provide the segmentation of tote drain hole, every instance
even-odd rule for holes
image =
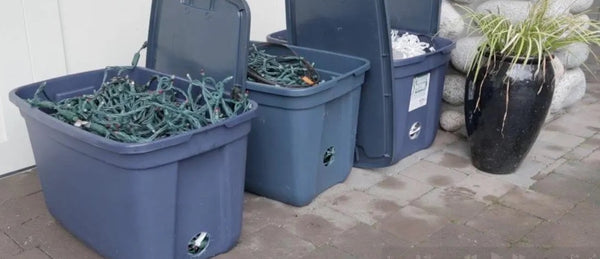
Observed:
[[[207,232],[201,232],[195,236],[189,241],[188,246],[188,253],[193,256],[199,256],[206,251],[207,248],[209,244],[210,238]]]
[[[323,159],[323,163],[325,166],[329,166],[334,163],[335,159],[335,148],[333,147],[329,147],[325,153]]]
[[[414,140],[418,138],[422,130],[422,126],[420,122],[415,122],[411,127],[409,131],[409,138],[412,140]]]

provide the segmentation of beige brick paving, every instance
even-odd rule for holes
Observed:
[[[410,204],[428,211],[433,214],[445,217],[453,222],[463,222],[479,214],[487,205],[486,203],[474,199],[474,193],[466,188],[454,187],[438,188],[416,200]]]
[[[466,225],[482,232],[496,235],[501,237],[506,241],[513,243],[519,241],[522,237],[530,232],[542,222],[542,219],[532,216],[520,211],[500,205],[493,205],[488,208],[482,213],[467,222]]]
[[[446,218],[430,213],[422,209],[408,205],[399,211],[386,217],[376,224],[376,229],[394,234],[396,236],[401,239],[416,243],[423,241],[432,234],[438,231],[450,223]]]

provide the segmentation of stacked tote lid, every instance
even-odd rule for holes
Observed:
[[[245,86],[247,69],[246,64],[250,27],[250,10],[245,0],[153,0],[148,42],[147,67],[163,72],[185,77],[189,73],[192,78],[200,78],[203,72],[219,81],[233,75],[233,85],[243,89]]]
[[[441,0],[383,0],[361,1],[332,0],[328,1],[316,0],[286,0],[287,26],[289,43],[295,45],[338,52],[362,57],[371,61],[371,70],[367,73],[361,101],[359,125],[357,136],[357,149],[367,156],[373,158],[392,156],[394,138],[392,89],[393,85],[393,58],[391,54],[390,29],[396,29],[429,35],[435,35],[438,29]]]
[[[287,27],[290,38],[290,43],[297,45],[301,45],[298,40],[305,41],[318,40],[317,38],[311,39],[307,37],[298,36],[305,24],[309,20],[313,20],[312,23],[318,23],[317,20],[323,21],[322,18],[329,16],[333,22],[327,25],[342,25],[343,21],[337,18],[350,17],[356,18],[351,23],[374,28],[379,28],[398,29],[428,35],[434,35],[438,32],[441,7],[441,0],[423,0],[419,1],[409,0],[395,0],[353,1],[349,2],[344,0],[325,1],[311,0],[286,0]],[[345,27],[339,27],[335,29],[343,30]],[[369,35],[356,35],[358,37],[367,36]],[[370,13],[375,15],[363,15],[366,13]],[[380,32],[380,30],[372,30],[375,32]],[[383,33],[390,33],[388,30]]]
[[[438,32],[441,7],[441,0],[388,0],[385,2],[389,24],[390,29],[398,29],[428,35],[434,35]]]

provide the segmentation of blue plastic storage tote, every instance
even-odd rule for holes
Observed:
[[[309,62],[313,62],[322,79],[326,81],[309,88],[295,89],[250,82],[246,86],[250,93],[250,97],[260,105],[257,116],[252,122],[252,131],[249,136],[248,158],[246,176],[246,190],[270,198],[296,206],[302,206],[308,204],[319,194],[335,184],[345,181],[352,168],[361,87],[364,82],[364,75],[369,67],[369,62],[364,59],[323,51],[292,46],[287,46]],[[267,45],[266,51],[271,54],[285,54],[275,45]]]
[[[144,144],[130,144],[113,141],[64,123],[28,104],[25,100],[32,97],[41,83],[33,83],[10,92],[10,100],[18,106],[26,122],[47,206],[52,215],[68,230],[103,256],[114,258],[204,258],[225,252],[237,243],[241,230],[247,138],[257,106],[253,101],[251,111],[210,126]],[[233,79],[233,85],[245,86],[246,63],[237,62],[237,50],[247,50],[249,26],[248,8],[242,0],[214,1],[192,1],[194,6],[185,1],[166,1],[154,0],[148,52],[152,62],[160,62],[166,59],[176,67],[178,57],[171,57],[161,46],[194,44],[191,42],[179,42],[177,36],[200,24],[216,31],[227,31],[226,35],[207,37],[207,43],[190,47],[207,53],[205,70],[208,75],[245,75]],[[104,70],[97,70],[47,80],[45,95],[51,102],[91,93],[102,83]],[[129,72],[129,78],[139,82],[147,82],[157,71],[144,68],[137,68]],[[175,85],[186,87],[188,83],[176,77]],[[212,50],[210,44],[222,46]]]
[[[340,0],[326,1],[314,0],[286,0],[287,20],[287,33],[277,32],[268,36],[268,40],[280,42],[288,39],[291,44],[312,48],[337,52],[367,58],[371,63],[371,69],[367,73],[362,92],[357,134],[355,167],[381,167],[388,166],[417,151],[427,148],[432,144],[438,129],[444,78],[449,59],[449,55],[455,44],[447,39],[430,36],[436,33],[439,22],[440,0],[415,1],[407,0],[348,1]],[[402,60],[394,60],[392,56],[390,33],[391,29],[406,30],[431,39],[436,51],[420,56]]]

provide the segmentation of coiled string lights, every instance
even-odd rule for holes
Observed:
[[[219,81],[204,75],[199,79],[193,79],[187,74],[188,84],[187,88],[175,86],[175,76],[154,75],[145,84],[138,84],[129,78],[128,73],[136,67],[139,56],[139,51],[135,55],[131,66],[119,67],[107,67],[104,72],[104,77],[100,88],[92,94],[65,99],[57,102],[50,101],[45,94],[46,83],[42,83],[35,93],[33,98],[28,100],[32,106],[41,108],[54,117],[60,120],[96,134],[113,140],[129,143],[144,143],[204,127],[235,116],[251,109],[247,92],[243,93],[240,89],[233,89],[231,96],[226,94],[225,86],[232,78]],[[108,75],[116,71],[116,76],[108,79]]]

